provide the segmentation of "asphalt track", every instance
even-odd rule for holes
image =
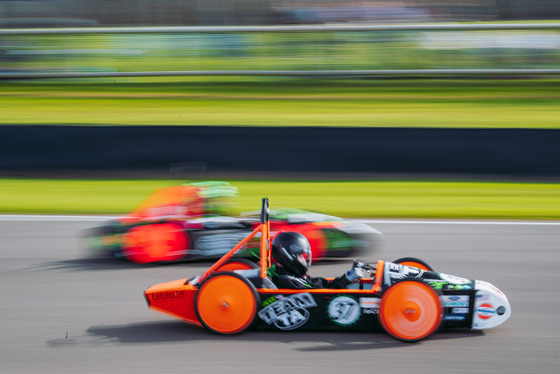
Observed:
[[[5,217],[0,222],[0,332],[0,372],[9,373],[270,373],[445,373],[557,373],[560,366],[560,293],[560,223],[537,224],[533,223],[421,222],[378,221],[371,224],[385,233],[383,245],[361,260],[394,259],[404,256],[416,256],[426,260],[439,270],[452,274],[492,282],[508,296],[513,309],[512,318],[503,325],[483,332],[443,331],[422,342],[411,344],[396,341],[381,331],[356,333],[306,332],[273,333],[252,331],[236,336],[218,336],[148,309],[141,293],[152,284],[198,274],[208,267],[207,263],[181,264],[162,266],[135,266],[115,261],[85,259],[79,238],[80,230],[96,223],[87,219],[67,218],[56,221]],[[350,260],[317,263],[312,267],[312,275],[336,276],[349,268]]]

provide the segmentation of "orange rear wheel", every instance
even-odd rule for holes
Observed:
[[[259,268],[256,264],[249,260],[242,258],[232,258],[225,263],[221,266],[216,269],[215,272],[219,272],[239,270],[246,270],[257,269]]]
[[[196,314],[199,320],[206,328],[215,333],[220,334],[234,334],[239,333],[249,328],[254,320],[257,310],[257,306],[259,302],[259,296],[254,286],[242,276],[229,272],[212,275],[205,280],[201,285],[195,296],[195,308]]]
[[[411,342],[423,339],[431,335],[438,329],[442,322],[443,310],[440,302],[438,293],[428,285],[418,281],[404,281],[395,284],[388,289],[383,295],[381,301],[379,315],[380,322],[384,329],[391,335],[400,340]]]

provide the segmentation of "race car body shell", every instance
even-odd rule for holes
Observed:
[[[219,258],[256,227],[259,223],[252,217],[208,216],[182,217],[157,217],[153,216],[149,219],[119,219],[85,231],[86,244],[91,255],[105,257],[124,258],[136,263],[171,262]],[[283,231],[294,231],[302,233],[310,242],[313,260],[329,257],[356,257],[371,250],[377,243],[382,233],[366,224],[325,215],[289,209],[278,218],[271,220],[271,236]],[[239,256],[253,257],[252,253],[258,252],[258,238],[245,246]]]
[[[237,189],[226,182],[201,182],[167,187],[157,189],[128,214],[84,231],[85,244],[90,254],[95,257],[111,257],[127,259],[135,263],[173,262],[205,259],[217,259],[226,253],[240,240],[250,233],[259,223],[257,211],[235,217],[227,215],[233,203],[229,200],[237,195]],[[372,249],[381,234],[379,231],[365,224],[328,215],[296,209],[285,208],[270,211],[270,225],[273,235],[282,231],[297,231],[307,237],[310,242],[313,258],[357,256],[362,252]],[[238,256],[252,257],[259,249],[258,237],[254,241],[247,243]]]
[[[345,329],[352,330],[367,330],[379,328],[376,306],[379,300],[379,294],[371,290],[347,289],[316,289],[302,290],[280,289],[267,289],[259,288],[258,292],[262,301],[258,311],[258,318],[253,327],[260,330],[279,330],[312,329],[335,330]],[[165,313],[195,325],[202,325],[195,314],[194,299],[198,288],[194,284],[196,280],[179,279],[175,281],[159,284],[149,288],[144,293],[149,306],[154,310]]]
[[[427,284],[438,292],[442,308],[442,327],[485,329],[497,326],[509,318],[511,311],[511,307],[502,292],[488,282],[476,281],[443,273],[426,271],[412,267],[379,260],[377,264],[377,278],[365,278],[345,289],[291,289],[257,288],[260,301],[253,328],[263,330],[371,330],[379,329],[379,307],[384,294],[390,287],[400,282],[414,280]],[[194,299],[198,288],[199,277],[189,279],[183,279],[156,285],[146,290],[145,295],[150,308],[182,319],[192,324],[201,325],[195,313]],[[246,274],[250,271],[240,270],[235,273]]]

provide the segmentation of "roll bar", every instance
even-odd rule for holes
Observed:
[[[198,281],[199,284],[203,281],[218,268],[229,260],[239,249],[260,232],[261,233],[260,248],[260,278],[264,279],[267,275],[267,271],[271,264],[270,247],[270,232],[269,209],[269,203],[268,198],[263,198],[262,202],[260,218],[261,222],[250,234],[243,239],[209,268],[203,274]]]

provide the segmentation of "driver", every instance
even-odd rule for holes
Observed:
[[[345,288],[350,284],[358,281],[365,276],[364,270],[359,267],[354,267],[344,275],[330,280],[320,277],[311,277],[306,274],[311,263],[311,250],[309,242],[305,236],[296,232],[281,232],[275,238],[272,243],[272,258],[277,262],[269,268],[269,275],[273,283],[279,288],[299,289],[316,288]]]

